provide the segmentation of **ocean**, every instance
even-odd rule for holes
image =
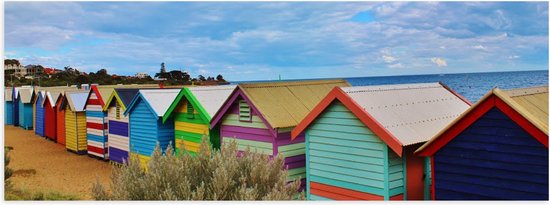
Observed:
[[[364,77],[344,78],[353,86],[379,85],[392,84],[421,83],[436,82],[442,82],[475,104],[481,97],[494,87],[505,89],[527,87],[544,85],[548,86],[548,79],[549,77],[547,69],[541,71],[526,71],[504,72],[476,73],[446,74],[420,75],[395,76],[373,77]],[[241,82],[232,82],[235,83],[243,83]]]

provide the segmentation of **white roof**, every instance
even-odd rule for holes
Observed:
[[[223,86],[204,86],[192,87],[188,88],[195,97],[206,111],[211,118],[214,114],[218,111],[225,101],[236,87],[236,85],[225,85]]]
[[[180,90],[181,89],[153,89],[149,90],[141,90],[139,91],[141,94],[159,117],[162,117],[171,104],[177,96]]]
[[[87,100],[87,99],[89,92],[87,91],[73,91],[69,92],[66,92],[66,95],[68,103],[72,110],[77,112],[84,111],[84,106]]]
[[[20,98],[19,100],[24,103],[30,103],[32,102],[33,90],[32,88],[21,88],[17,91],[19,94]]]
[[[13,100],[12,95],[13,94],[12,91],[13,88],[11,87],[6,87],[5,90],[5,96],[4,100],[10,102],[8,101],[12,101]]]
[[[461,99],[452,92],[439,83],[420,83],[418,84],[410,84],[352,87],[342,87],[341,89],[345,92],[360,106],[365,110],[394,136],[405,146],[428,141],[449,123],[471,106]]]

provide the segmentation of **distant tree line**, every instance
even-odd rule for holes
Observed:
[[[194,84],[198,85],[203,84],[227,84],[222,75],[218,75],[216,78],[210,77],[205,78],[204,76],[200,75],[193,79],[187,72],[182,72],[178,70],[174,70],[155,75],[156,80],[148,76],[141,78],[130,76],[109,75],[107,69],[101,69],[96,72],[85,73],[69,66],[64,67],[61,71],[51,74],[43,72],[44,68],[40,65],[29,65],[25,67],[31,67],[38,71],[32,74],[32,79],[28,79],[23,77],[18,78],[13,76],[11,71],[5,71],[5,86],[17,85],[15,86],[28,85],[51,86],[59,86],[79,84],[86,84],[93,83],[103,85],[126,84],[157,84],[159,79],[157,78],[162,78],[162,83],[165,85],[187,85]],[[20,63],[15,59],[5,59],[5,65]]]

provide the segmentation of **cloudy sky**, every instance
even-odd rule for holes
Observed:
[[[63,68],[68,65],[89,72],[106,67],[110,73],[131,75],[141,71],[153,74],[158,71],[161,62],[165,62],[168,69],[180,69],[189,71],[194,76],[223,74],[227,80],[268,80],[278,78],[279,73],[284,79],[402,75],[436,73],[453,73],[548,69],[548,2],[501,3],[419,2],[402,3],[396,2],[369,2],[339,3],[334,2],[294,3],[247,2],[241,3],[219,2],[157,2],[5,2],[5,57],[19,59],[24,64],[39,64],[49,67]]]

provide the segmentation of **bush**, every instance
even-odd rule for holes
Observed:
[[[283,170],[284,160],[281,155],[272,159],[269,156],[248,151],[239,154],[236,143],[232,142],[224,145],[221,150],[215,150],[210,147],[208,139],[203,138],[199,152],[194,156],[185,151],[179,156],[174,155],[170,145],[163,156],[158,145],[146,168],[142,168],[137,157],[133,157],[119,168],[115,168],[111,177],[111,190],[109,194],[98,181],[92,187],[93,197],[99,200],[289,200],[295,198],[300,185],[300,180],[287,183],[288,172]],[[236,157],[238,153],[240,157]]]
[[[10,162],[10,158],[8,154],[11,149],[13,149],[13,148],[5,146],[5,152],[4,159],[5,163],[4,164],[5,170],[4,174],[5,174],[4,184],[5,188],[4,190],[7,190],[11,188],[11,183],[9,179],[12,175],[13,174],[13,170],[10,168],[8,166]]]

